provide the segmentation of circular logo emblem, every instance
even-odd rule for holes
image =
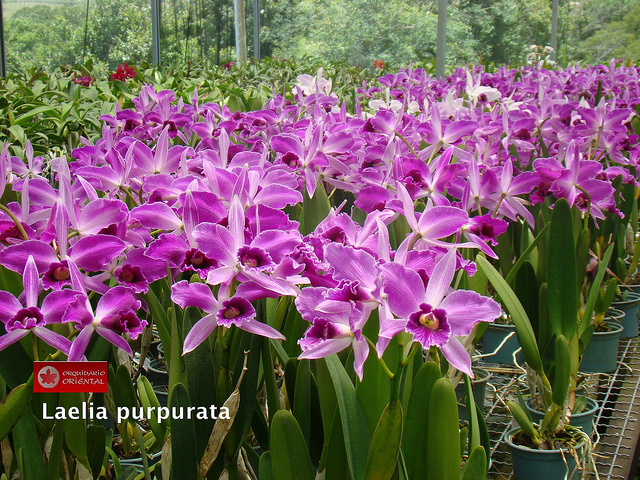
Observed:
[[[60,377],[59,372],[55,368],[51,366],[46,367],[41,369],[38,375],[38,381],[40,385],[44,388],[53,388],[59,383]]]

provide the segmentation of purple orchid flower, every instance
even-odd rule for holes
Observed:
[[[31,332],[46,343],[68,356],[71,347],[71,342],[63,336],[45,327],[48,325],[61,322],[68,306],[74,301],[79,293],[68,289],[48,294],[43,301],[41,307],[37,306],[38,301],[39,279],[36,265],[33,257],[29,255],[23,273],[25,305],[7,291],[0,291],[0,318],[7,333],[0,337],[0,351],[21,339]]]
[[[123,349],[131,358],[133,354],[129,343],[120,335],[127,333],[133,341],[139,336],[147,325],[147,321],[138,318],[136,312],[140,308],[141,304],[131,289],[121,286],[112,287],[99,299],[94,310],[89,299],[78,270],[74,263],[70,262],[70,274],[74,288],[81,293],[69,306],[63,317],[63,322],[75,322],[79,333],[74,340],[68,355],[69,361],[79,361],[83,359],[85,351],[94,332],[117,347]]]
[[[398,264],[391,263],[380,266],[384,274],[384,285],[391,311],[400,318],[385,322],[381,327],[380,335],[389,338],[398,333],[405,331],[412,334],[414,340],[420,343],[425,350],[435,345],[454,367],[470,376],[473,376],[469,354],[457,337],[468,335],[477,322],[492,322],[501,315],[501,308],[494,300],[472,291],[458,290],[448,293],[455,273],[456,261],[456,253],[453,248],[438,262],[426,286],[418,274]]]
[[[266,230],[261,232],[252,241],[247,242],[245,236],[245,214],[238,197],[234,197],[230,209],[228,219],[228,229],[220,225],[206,222],[199,225],[194,229],[193,235],[203,253],[208,257],[216,261],[217,265],[208,272],[207,283],[214,285],[222,285],[229,286],[236,276],[241,275],[241,279],[251,280],[264,288],[283,295],[297,296],[298,288],[284,280],[269,275],[284,256],[300,243],[301,238],[298,233],[275,230]]]
[[[253,288],[248,282],[239,286],[234,296],[227,298],[223,288],[218,300],[215,298],[209,286],[201,283],[194,283],[190,284],[186,281],[181,281],[171,286],[171,300],[184,309],[189,306],[195,306],[208,314],[195,324],[185,337],[183,348],[183,355],[192,351],[205,340],[213,331],[219,325],[229,328],[234,325],[238,328],[254,334],[269,338],[285,340],[282,334],[273,328],[255,319],[256,311],[250,302],[271,295],[260,288]]]
[[[363,367],[369,353],[369,348],[365,337],[361,331],[368,318],[368,314],[364,315],[362,311],[357,308],[354,302],[328,299],[330,295],[336,291],[321,287],[309,287],[304,289],[295,302],[298,309],[303,319],[311,322],[311,326],[307,329],[303,337],[298,342],[303,351],[297,358],[302,359],[314,359],[323,358],[352,346],[354,354],[354,370],[361,381],[363,377]]]

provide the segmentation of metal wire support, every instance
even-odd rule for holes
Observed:
[[[152,61],[153,65],[159,65],[160,61],[160,0],[151,0],[152,33]]]
[[[438,16],[437,39],[436,66],[436,78],[444,78],[446,55],[446,35],[447,13],[448,0],[438,0]]]
[[[253,56],[256,60],[260,60],[261,57],[260,52],[260,31],[261,27],[260,14],[260,0],[253,0]]]
[[[2,0],[0,0],[0,76],[5,77],[7,73],[6,70],[5,41],[4,34],[4,20]]]

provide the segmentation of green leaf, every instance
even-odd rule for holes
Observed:
[[[149,412],[152,414],[146,419],[157,441],[162,442],[164,439],[167,421],[163,419],[161,423],[158,419],[156,412],[160,405],[156,395],[148,379],[142,374],[137,381],[137,385],[141,408],[142,406],[145,412],[148,412],[149,407],[155,408]]]
[[[62,460],[62,455],[64,439],[64,422],[59,422],[55,424],[47,468],[47,480],[58,480],[64,476],[61,474]]]
[[[131,465],[122,471],[120,475],[117,478],[117,480],[133,480],[137,477],[138,473],[135,467],[136,466]]]
[[[478,254],[476,261],[478,267],[482,269],[488,277],[489,281],[498,294],[504,306],[512,318],[516,327],[517,336],[526,360],[530,367],[535,371],[539,373],[543,373],[543,367],[534,332],[528,317],[522,305],[513,291],[510,287],[494,267],[482,256]]]
[[[5,438],[24,414],[31,400],[33,388],[33,377],[30,377],[29,381],[25,384],[20,385],[11,390],[0,402],[0,441]]]
[[[527,261],[523,265],[516,276],[514,290],[518,298],[521,302],[530,320],[534,332],[539,331],[539,300],[538,296],[539,290],[535,271],[531,262]]]
[[[168,317],[166,311],[158,299],[152,288],[150,288],[147,294],[143,295],[145,300],[148,305],[155,324],[157,327],[158,331],[165,353],[165,360],[168,364],[170,360],[171,352],[171,336],[170,332],[171,326],[171,322]]]
[[[81,461],[86,462],[87,458],[87,429],[85,420],[80,416],[75,420],[69,415],[64,421],[65,442],[70,451]],[[72,407],[78,410],[78,414],[81,410],[82,404],[84,401],[84,395],[78,392],[60,393],[60,403],[68,413]],[[133,388],[129,380],[129,385]]]
[[[505,279],[508,284],[510,284],[522,265],[527,260],[531,253],[537,246],[540,241],[546,233],[549,227],[548,222],[527,248],[520,256],[509,272]]]
[[[476,446],[472,451],[462,470],[461,476],[461,480],[485,480],[487,473],[487,459],[484,447],[480,446]]]
[[[22,479],[42,479],[46,478],[46,469],[43,459],[42,450],[43,446],[40,444],[38,434],[36,427],[36,419],[30,405],[13,429],[13,435],[14,451],[18,460],[18,465]]]
[[[464,377],[464,381],[466,393],[466,406],[468,414],[470,435],[469,442],[469,451],[480,445],[480,429],[478,423],[478,417],[476,408],[476,402],[474,398],[472,384],[469,376],[465,374]]]
[[[311,381],[310,360],[304,359],[299,361],[295,381],[295,401],[293,405],[293,413],[301,429],[306,444],[309,445],[310,441],[311,430],[310,426],[311,422],[310,416],[311,410]]]
[[[555,344],[555,362],[554,379],[552,389],[552,402],[560,407],[563,406],[568,394],[571,380],[571,359],[568,340],[563,335],[559,335],[556,339]]]
[[[87,434],[87,454],[88,460],[94,480],[98,478],[101,472],[105,455],[106,439],[106,432],[104,426],[92,425],[88,427]]]
[[[195,407],[203,406],[207,408],[211,405],[219,405],[215,389],[216,382],[213,355],[209,341],[204,341],[197,348],[183,356],[185,366],[189,397]],[[199,420],[195,423],[197,446],[197,456],[201,457],[204,451],[214,424],[213,418],[206,420]],[[185,336],[202,317],[198,309],[190,306],[185,309],[183,317],[183,335]]]
[[[34,116],[50,112],[55,112],[55,108],[48,105],[44,105],[39,107],[34,108],[23,114],[16,117],[16,124],[23,126],[29,123]]]
[[[195,479],[198,478],[198,461],[196,447],[196,439],[195,428],[193,419],[187,419],[185,414],[182,419],[171,417],[170,424],[171,429],[172,467],[173,478]],[[188,392],[182,383],[177,383],[171,392],[169,403],[170,407],[181,408],[185,411],[191,404]]]
[[[331,209],[331,205],[325,189],[324,183],[319,180],[312,198],[309,197],[308,193],[305,188],[304,194],[303,209],[301,230],[304,235],[311,233],[321,221],[325,219]]]
[[[137,407],[138,403],[135,391],[129,371],[125,365],[123,364],[118,366],[116,373],[116,380],[117,396],[116,400],[120,403],[116,406],[126,407],[130,410]]]
[[[561,198],[555,204],[552,214],[550,231],[548,260],[549,316],[551,331],[557,335],[563,334],[569,341],[576,335],[578,316],[578,292],[577,281],[576,248],[573,229],[569,227],[574,224],[570,205],[565,198]]]
[[[314,480],[314,474],[306,443],[299,426],[294,417],[291,413],[285,410],[279,410],[274,416],[271,428],[270,437],[272,468],[274,480]]]
[[[269,339],[240,330],[241,334],[240,349],[235,361],[232,380],[233,384],[237,385],[243,370],[244,360],[244,352],[248,352],[247,357],[247,368],[239,388],[240,400],[235,421],[225,441],[225,448],[228,454],[232,451],[237,454],[250,427],[253,413],[255,399],[257,395],[258,379],[260,368],[262,345],[269,346]]]
[[[430,394],[429,409],[426,413],[428,418],[427,433],[427,447],[424,453],[429,468],[424,480],[451,480],[459,477],[461,460],[459,446],[459,438],[457,400],[454,388],[448,378],[440,378],[435,383]]]
[[[520,427],[525,435],[529,437],[536,446],[541,442],[540,435],[533,424],[531,420],[519,404],[513,401],[507,401],[507,406],[509,410]]]
[[[387,406],[390,397],[391,383],[390,379],[383,369],[377,356],[377,352],[373,351],[368,356],[363,368],[363,381],[356,384],[356,392],[362,403],[367,419],[370,432],[375,430],[382,413]],[[371,317],[367,323],[372,321]],[[375,327],[377,330],[377,320]]]
[[[614,248],[614,244],[610,244],[603,256],[603,257],[598,266],[597,272],[589,292],[582,321],[579,330],[579,336],[582,336],[591,322],[591,318],[595,307],[599,289],[607,269]]]
[[[402,437],[403,423],[403,416],[402,407],[400,401],[396,400],[389,403],[383,412],[378,424],[375,430],[368,453],[365,474],[365,480],[391,480],[399,454]]]
[[[429,411],[429,403],[432,387],[441,376],[439,366],[434,362],[426,362],[420,368],[415,377],[409,400],[405,422],[404,447],[406,451],[425,452],[427,447],[427,433],[428,419],[425,413]],[[407,455],[405,461],[410,480],[426,478],[428,467],[425,454],[419,455]]]
[[[270,451],[266,451],[261,455],[259,463],[259,476],[260,480],[273,480],[272,460]]]
[[[329,430],[326,434],[328,438],[328,444],[326,452],[326,461],[325,480],[346,480],[351,479],[349,472],[349,467],[346,455],[346,450],[344,444],[344,437],[341,424],[339,411],[336,407]]]
[[[324,359],[333,383],[343,431],[345,447],[350,472],[353,480],[363,480],[366,466],[366,460],[370,442],[370,435],[365,414],[354,387],[344,367],[335,354]]]

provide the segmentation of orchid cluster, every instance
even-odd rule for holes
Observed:
[[[597,221],[607,212],[617,213],[612,182],[618,176],[635,186],[640,146],[631,126],[640,97],[637,68],[612,65],[552,71],[532,66],[486,74],[475,68],[438,81],[416,69],[383,76],[376,87],[362,86],[360,102],[351,114],[333,93],[331,79],[303,74],[289,99],[276,94],[261,111],[233,112],[224,105],[176,100],[174,93],[145,86],[133,102],[135,107],[103,116],[102,138],[73,150],[72,158],[36,159],[27,147],[25,159],[10,156],[6,147],[0,158],[0,174],[16,195],[0,217],[0,265],[24,276],[24,292],[19,298],[0,291],[5,335],[0,338],[1,349],[31,332],[73,360],[81,360],[94,333],[132,354],[127,340],[139,336],[149,321],[145,296],[153,282],[167,281],[175,305],[202,309],[204,316],[186,335],[182,352],[189,353],[218,328],[237,328],[269,338],[284,339],[284,335],[257,315],[253,302],[265,298],[295,297],[295,307],[309,326],[299,342],[302,358],[319,358],[353,347],[355,372],[361,377],[371,342],[381,357],[393,337],[404,332],[425,349],[436,347],[456,369],[471,375],[471,361],[461,337],[471,335],[477,322],[491,322],[502,314],[500,306],[490,298],[450,287],[457,276],[475,274],[475,265],[463,254],[474,248],[495,259],[494,246],[511,221],[534,223],[531,205],[563,197]],[[317,225],[300,225],[300,209],[316,208],[328,195],[335,204]],[[373,314],[380,320],[376,339],[368,339],[362,331]]]

